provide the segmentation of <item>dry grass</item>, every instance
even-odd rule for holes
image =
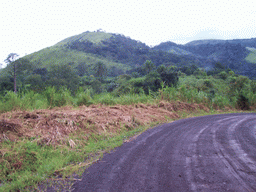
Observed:
[[[40,110],[36,110],[32,112],[22,111],[9,112],[1,115],[0,118],[0,137],[1,141],[10,139],[12,141],[16,140],[22,137],[29,138],[35,138],[39,144],[51,144],[56,145],[67,139],[71,133],[79,132],[89,136],[92,132],[93,134],[114,133],[118,133],[124,129],[128,130],[139,125],[146,125],[152,122],[162,122],[166,121],[166,118],[171,119],[178,119],[179,115],[175,112],[180,111],[194,111],[199,109],[209,111],[208,107],[198,104],[189,104],[181,102],[174,102],[170,103],[161,101],[157,104],[145,104],[123,105],[108,106],[100,105],[82,106],[78,108],[65,107],[59,108]],[[73,148],[76,144],[74,140],[69,140],[70,147]]]

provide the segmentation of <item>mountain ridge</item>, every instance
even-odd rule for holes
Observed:
[[[89,68],[96,63],[100,61],[107,65],[108,70],[112,70],[113,67],[116,67],[120,73],[113,73],[119,76],[122,70],[125,73],[130,70],[141,66],[147,60],[151,60],[156,66],[163,65],[174,65],[178,66],[193,65],[206,69],[211,69],[216,62],[220,62],[230,69],[239,71],[239,73],[251,77],[256,77],[255,62],[256,64],[254,49],[256,49],[256,38],[246,39],[221,40],[212,39],[192,41],[184,45],[177,44],[171,41],[163,42],[153,47],[150,47],[144,43],[132,39],[121,34],[109,33],[101,32],[103,31],[91,32],[88,31],[83,33],[66,38],[52,46],[26,56],[26,58],[37,64],[38,67],[45,67],[58,64],[68,64],[76,67],[82,63],[84,65]]]

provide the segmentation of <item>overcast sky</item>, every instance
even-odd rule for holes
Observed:
[[[165,41],[171,41],[179,44],[183,44],[193,40],[204,39],[220,39],[251,38],[256,37],[256,5],[255,0],[176,0],[159,0],[155,1],[151,0],[1,0],[0,5],[0,12],[1,16],[0,25],[1,38],[0,63],[5,65],[4,60],[10,53],[17,53],[21,56],[32,53],[39,50],[53,45],[65,38],[87,31],[94,31],[100,28],[107,32],[123,34],[148,45],[153,46]]]

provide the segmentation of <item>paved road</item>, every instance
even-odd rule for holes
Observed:
[[[159,126],[145,132],[132,141],[116,149],[114,152],[104,155],[103,159],[89,167],[83,175],[82,181],[74,184],[74,191],[108,191],[112,192],[116,191],[120,192],[125,191],[138,192],[149,191],[175,191],[179,192],[196,191],[236,191],[240,192],[249,191],[256,191],[256,113],[250,114],[235,114],[215,115],[185,119],[176,121],[172,123]]]

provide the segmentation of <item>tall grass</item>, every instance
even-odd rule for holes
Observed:
[[[248,100],[248,105],[256,108],[256,95],[249,89],[245,89],[240,93],[236,92],[230,94],[230,92],[219,91],[218,86],[214,88],[203,90],[201,90],[189,84],[181,84],[177,87],[163,87],[157,92],[148,91],[148,94],[142,91],[135,93],[132,88],[131,91],[126,94],[116,95],[118,94],[105,92],[106,93],[96,94],[90,89],[79,88],[73,96],[68,89],[64,87],[58,90],[54,87],[47,87],[45,91],[39,94],[32,91],[22,92],[16,94],[11,91],[7,92],[1,99],[0,104],[0,113],[15,110],[27,110],[42,109],[65,106],[67,105],[76,106],[96,104],[113,105],[118,104],[125,105],[129,105],[137,103],[154,103],[160,100],[173,101],[177,101],[177,100],[189,103],[201,103],[211,108],[214,106],[220,108],[225,108],[225,106],[233,108],[239,108],[239,101],[241,104],[241,94]],[[220,85],[221,89],[224,88],[224,85]]]
[[[57,92],[55,87],[47,87],[45,91],[44,90],[44,94],[47,100],[48,106],[48,107],[52,108],[53,107],[59,107],[67,105],[72,105],[74,101],[73,102],[73,97],[71,96],[71,92],[66,88],[62,88],[58,91]]]
[[[85,90],[81,87],[80,87],[77,92],[76,95],[76,99],[75,97],[76,103],[76,105],[79,106],[85,105],[87,106],[94,103],[93,102],[91,95],[92,95],[92,90],[90,89]]]
[[[44,97],[40,94],[32,92],[34,91],[29,91],[26,93],[22,92],[15,94],[14,92],[10,91],[6,93],[6,94],[2,99],[0,103],[0,113],[1,113],[14,110],[31,110],[45,108],[47,107],[46,99],[45,101]]]

